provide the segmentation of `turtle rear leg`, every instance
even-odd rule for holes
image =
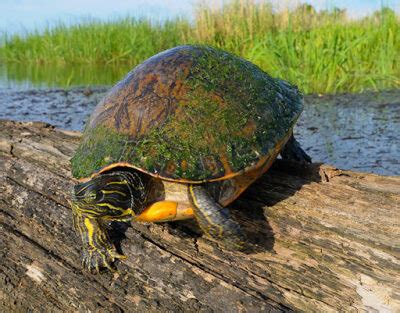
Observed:
[[[247,247],[244,235],[242,233],[239,224],[231,218],[228,208],[224,208],[215,201],[201,185],[189,185],[189,197],[193,207],[195,217],[200,227],[205,234],[223,243],[227,248],[237,250],[243,250]]]
[[[293,133],[291,136],[284,147],[281,152],[282,159],[286,159],[293,160],[298,162],[311,163],[312,159],[307,154],[301,147],[297,140],[294,138]]]

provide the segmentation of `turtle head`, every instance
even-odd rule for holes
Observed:
[[[91,217],[101,217],[112,220],[125,220],[137,214],[142,210],[145,197],[145,189],[139,174],[123,171],[115,171],[98,175],[86,182],[74,185],[73,200],[73,208],[80,214],[84,214]]]

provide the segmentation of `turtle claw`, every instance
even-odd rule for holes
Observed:
[[[88,249],[83,252],[82,267],[87,269],[90,273],[95,274],[100,273],[103,269],[107,269],[112,272],[116,272],[116,268],[114,264],[116,259],[126,259],[126,256],[118,253],[116,250],[112,249],[108,250],[104,249],[100,250],[96,249]]]
[[[311,157],[307,155],[307,153],[303,150],[298,142],[294,137],[293,135],[292,135],[281,152],[282,159],[287,159],[302,163],[312,163],[312,161]]]

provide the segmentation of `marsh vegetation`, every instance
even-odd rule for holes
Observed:
[[[216,46],[241,56],[253,62],[272,75],[284,78],[297,85],[306,93],[359,92],[365,90],[380,90],[400,87],[400,18],[390,9],[386,8],[362,19],[355,20],[348,17],[345,10],[335,9],[317,12],[311,5],[302,5],[295,8],[277,11],[269,2],[248,0],[232,0],[217,8],[201,4],[196,5],[193,20],[184,17],[160,22],[128,17],[105,21],[92,19],[70,26],[61,23],[43,30],[11,35],[3,34],[0,49],[0,60],[3,76],[16,81],[28,79],[34,82],[66,87],[73,85],[109,85],[120,79],[130,69],[150,56],[173,46],[190,43],[201,43]]]

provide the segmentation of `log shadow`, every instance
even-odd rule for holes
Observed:
[[[108,233],[112,242],[114,245],[118,253],[123,254],[124,254],[122,247],[122,241],[127,238],[125,234],[128,229],[128,228],[132,227],[130,222],[126,222],[112,221],[109,225]]]
[[[268,251],[273,252],[273,248],[275,243],[275,236],[266,214],[265,208],[270,207],[292,196],[305,185],[315,182],[321,182],[320,169],[321,163],[305,164],[287,160],[278,159],[266,173],[255,182],[231,205],[232,213],[240,222],[247,238],[252,247],[248,254],[263,252]]]

